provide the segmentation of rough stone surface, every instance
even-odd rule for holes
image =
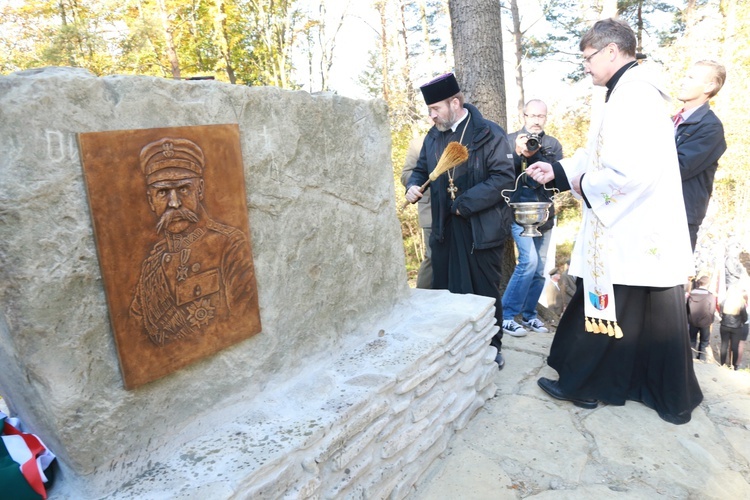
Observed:
[[[167,446],[153,454],[142,453],[145,464],[127,481],[110,472],[105,474],[112,486],[94,495],[114,499],[222,498],[380,498],[403,498],[432,462],[447,448],[448,441],[496,390],[492,375],[497,370],[489,340],[498,328],[481,328],[494,313],[493,300],[471,295],[456,296],[443,291],[414,290],[392,308],[391,314],[376,321],[381,329],[330,358],[327,364],[310,367],[308,373],[266,390],[250,404],[244,401],[228,401],[210,424],[180,433],[198,436],[185,443]],[[398,380],[410,380],[421,373],[429,373],[434,389],[420,395],[417,385],[408,390],[396,390]],[[50,499],[83,499],[79,484],[64,482],[50,489]],[[466,351],[453,354],[444,347],[467,333],[472,340]],[[471,362],[468,377],[451,366]],[[439,322],[428,313],[435,307],[442,311]],[[482,356],[471,356],[471,352],[481,352]]]
[[[185,488],[191,498],[281,494],[304,498],[335,490],[329,478],[337,476],[339,490],[379,496],[413,484],[427,463],[404,466],[420,455],[434,458],[445,449],[455,419],[461,426],[494,392],[491,376],[492,362],[487,299],[471,298],[462,312],[443,307],[435,318],[426,307],[434,300],[451,302],[446,297],[409,293],[394,199],[387,111],[384,103],[266,88],[251,88],[208,81],[186,82],[147,77],[97,77],[76,68],[45,68],[0,77],[0,362],[0,392],[12,411],[58,455],[62,467],[52,494],[80,498],[102,496],[119,489],[152,499]],[[79,132],[216,124],[239,123],[252,240],[263,333],[133,392],[123,389],[100,273],[76,139]],[[401,320],[425,326],[424,337],[396,327]],[[445,432],[418,433],[432,422]],[[448,351],[460,342],[464,345],[458,355]],[[480,325],[463,330],[473,317]]]
[[[436,500],[461,498],[482,499],[563,499],[608,498],[646,499],[660,498],[705,499],[750,498],[750,372],[730,370],[712,363],[695,362],[695,369],[705,399],[693,413],[691,422],[677,426],[662,421],[654,411],[638,403],[630,402],[620,407],[601,405],[595,410],[580,409],[570,403],[551,399],[536,384],[540,376],[557,378],[556,372],[545,364],[553,334],[532,334],[522,338],[505,337],[502,345],[507,367],[493,376],[499,391],[454,438],[447,449],[409,492],[409,500]]]

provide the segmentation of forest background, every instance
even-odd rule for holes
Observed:
[[[647,63],[659,69],[673,97],[686,68],[699,59],[715,59],[726,65],[728,76],[725,86],[710,104],[724,124],[728,149],[720,162],[709,212],[699,235],[698,272],[706,271],[721,259],[725,241],[733,237],[750,249],[750,128],[746,115],[750,98],[750,3],[746,0],[594,0],[583,2],[559,0],[169,0],[0,0],[0,74],[47,66],[71,66],[85,68],[97,75],[136,74],[178,79],[209,78],[238,85],[269,86],[312,92],[334,92],[354,98],[381,98],[388,104],[392,135],[392,162],[397,206],[405,201],[399,175],[411,137],[423,136],[429,125],[418,85],[459,65],[459,59],[479,59],[474,67],[484,67],[480,54],[475,57],[460,30],[467,29],[465,14],[490,18],[497,44],[501,61],[491,78],[500,82],[494,97],[500,103],[484,113],[510,132],[521,128],[522,103],[532,98],[544,99],[549,108],[546,131],[561,141],[567,156],[584,144],[591,108],[602,102],[602,95],[583,74],[577,45],[582,33],[599,18],[617,15],[629,21],[639,37],[639,51],[647,55]],[[399,211],[408,274],[413,279],[425,249],[414,206]],[[557,261],[565,262],[575,236],[580,206],[569,196],[558,196]],[[464,63],[465,80],[480,78]],[[474,101],[484,111],[481,92],[476,92]],[[678,101],[672,102],[674,113],[681,107]]]

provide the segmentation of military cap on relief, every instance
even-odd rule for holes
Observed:
[[[188,139],[178,138],[162,138],[143,147],[140,153],[140,168],[145,175],[149,184],[162,180],[175,180],[196,177],[202,177],[205,164],[205,159],[202,149],[196,144]]]
[[[460,89],[456,79],[453,73],[446,73],[419,87],[428,106],[449,98],[460,92]]]

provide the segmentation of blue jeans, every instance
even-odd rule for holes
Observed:
[[[520,313],[524,321],[528,321],[537,317],[536,306],[544,288],[545,280],[544,273],[547,251],[550,241],[551,231],[545,231],[541,237],[533,237],[521,236],[523,227],[513,222],[512,227],[512,234],[518,249],[518,262],[502,298],[503,320],[512,320]]]

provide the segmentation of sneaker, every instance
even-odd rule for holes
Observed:
[[[528,331],[519,324],[513,320],[504,320],[502,324],[503,332],[506,334],[516,337],[522,337],[527,335]]]
[[[524,326],[537,333],[548,333],[549,331],[542,321],[537,318],[534,318],[528,321],[522,320],[523,327]]]

